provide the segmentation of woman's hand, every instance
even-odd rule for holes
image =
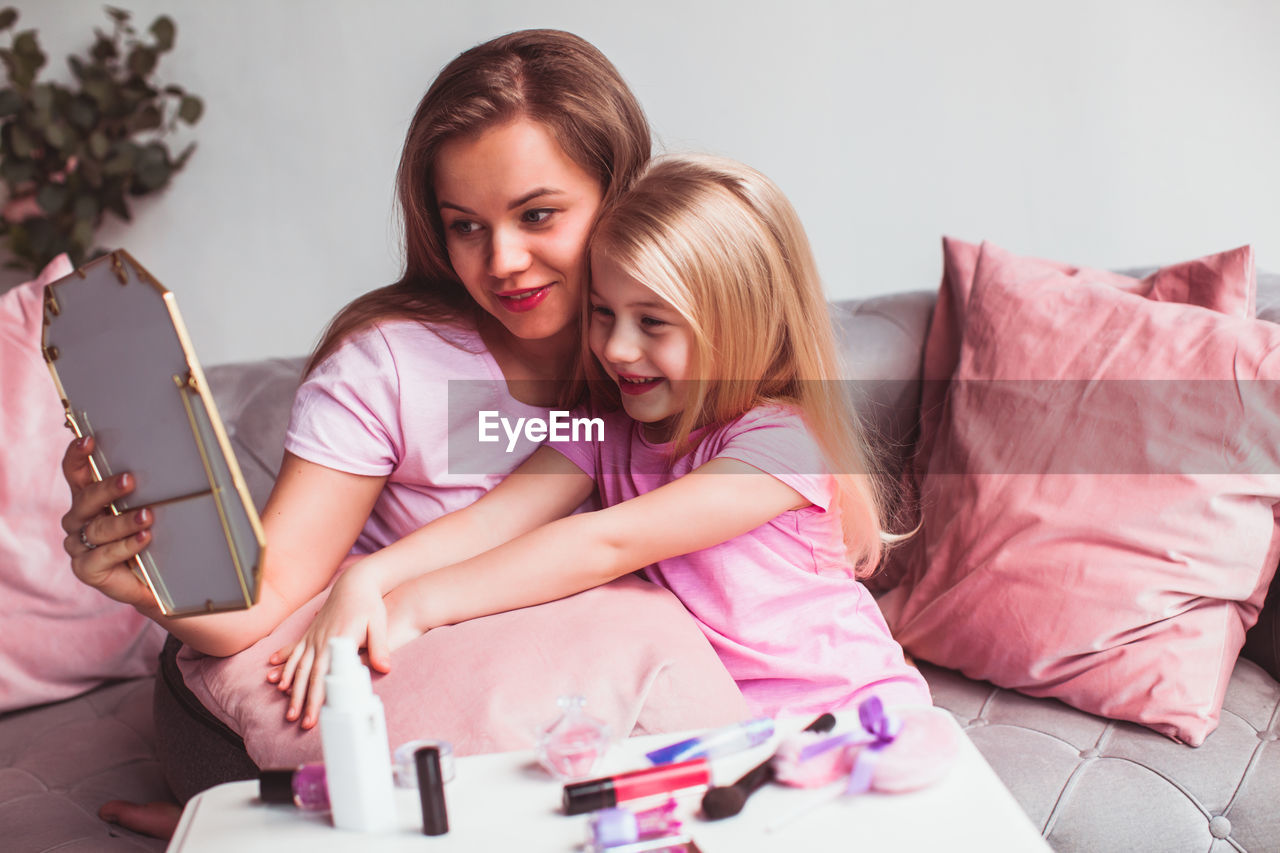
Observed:
[[[72,505],[60,522],[66,535],[62,546],[70,556],[73,570],[79,580],[116,600],[142,608],[156,609],[156,602],[148,587],[132,571],[126,562],[144,549],[151,541],[150,527],[154,519],[153,513],[145,508],[116,516],[107,511],[109,504],[132,492],[136,485],[133,476],[127,473],[119,474],[100,482],[94,480],[88,460],[95,444],[92,435],[70,442],[62,462],[62,470],[71,492]]]
[[[390,669],[387,639],[387,612],[379,587],[368,572],[358,565],[343,574],[335,584],[323,606],[299,641],[274,653],[268,661],[272,668],[267,675],[268,681],[277,683],[280,690],[291,692],[285,719],[292,721],[299,720],[303,730],[316,726],[324,699],[324,678],[329,668],[328,643],[331,638],[341,636],[354,638],[358,647],[367,648],[370,666],[381,673]]]

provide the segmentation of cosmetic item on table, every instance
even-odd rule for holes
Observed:
[[[842,796],[867,792],[900,793],[927,787],[941,780],[950,769],[959,752],[959,731],[949,713],[934,707],[903,708],[887,713],[878,697],[873,696],[860,704],[858,712],[861,729],[828,737],[812,737],[802,733],[781,746],[774,760],[777,781],[800,787],[815,787],[839,780],[843,783],[813,799],[794,812],[776,819],[765,828],[773,831],[801,815]]]
[[[705,757],[677,764],[665,765],[564,785],[563,806],[565,814],[574,815],[616,806],[618,803],[691,788],[709,786],[711,782],[710,764]]]
[[[340,829],[371,832],[392,831],[398,825],[384,712],[380,699],[373,693],[369,671],[360,661],[355,642],[349,637],[334,637],[329,640],[330,669],[325,679],[325,701],[320,714],[320,730],[333,823]]]
[[[552,775],[561,781],[589,776],[598,761],[607,749],[609,741],[609,728],[605,723],[589,715],[583,709],[587,701],[580,695],[561,696],[556,702],[563,711],[555,722],[544,731],[537,744],[536,751],[540,763]]]
[[[291,804],[305,811],[328,811],[330,807],[326,778],[325,765],[321,763],[307,763],[294,768],[262,770],[259,775],[259,797],[264,803],[281,804]]]
[[[414,756],[423,823],[423,834],[430,836],[439,836],[448,832],[448,822],[444,791],[444,781],[441,764],[441,753],[437,746],[424,746],[415,751]]]
[[[710,788],[704,795],[702,801],[702,809],[705,817],[710,820],[717,820],[737,815],[741,811],[750,795],[776,777],[772,757],[750,770],[730,786]],[[824,713],[809,724],[803,731],[811,733],[826,733],[834,727],[836,720],[832,714]]]
[[[773,760],[777,781],[797,787],[819,787],[855,773],[850,779],[851,793],[869,790],[891,793],[914,790],[934,784],[949,770],[959,750],[958,734],[949,713],[930,707],[897,708],[891,714],[874,695],[859,706],[857,715],[862,728],[826,737],[803,733],[782,742]]]
[[[424,747],[435,747],[438,752],[442,780],[446,783],[452,781],[455,775],[453,748],[448,741],[429,739],[416,739],[402,744],[395,749],[392,755],[392,763],[394,780],[396,787],[414,789],[419,788],[419,781],[416,764],[415,754]]]
[[[608,853],[701,853],[700,848],[688,833],[680,832],[675,834],[643,840],[604,849]]]
[[[701,850],[689,834],[680,832],[673,835],[653,838],[613,847],[606,849],[608,853],[701,853]]]
[[[648,760],[655,765],[676,763],[702,757],[717,758],[760,745],[769,739],[774,733],[774,720],[768,717],[760,717],[720,728],[699,736],[678,742],[646,753]]]
[[[664,804],[650,809],[635,811],[621,807],[602,809],[592,814],[587,827],[586,853],[598,853],[638,842],[671,837],[679,833],[682,823],[674,814],[678,803],[670,797]]]

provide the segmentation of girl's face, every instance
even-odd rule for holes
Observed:
[[[634,420],[650,425],[650,438],[665,441],[672,418],[686,408],[688,382],[696,378],[692,374],[694,336],[688,322],[668,303],[622,269],[608,257],[598,255],[592,259],[588,341],[592,352],[619,388],[624,409]]]
[[[446,236],[446,247],[455,273],[476,303],[496,319],[516,338],[533,341],[574,334],[585,274],[586,238],[602,202],[602,188],[596,179],[567,156],[544,125],[523,117],[474,135],[447,141],[440,149],[434,168],[434,188]]]

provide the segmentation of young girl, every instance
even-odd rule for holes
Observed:
[[[318,675],[309,660],[331,635],[346,632],[373,646],[404,643],[431,628],[570,595],[638,569],[684,602],[757,714],[808,713],[848,706],[874,692],[889,704],[929,704],[928,688],[890,635],[871,595],[855,578],[876,568],[887,540],[879,519],[879,501],[858,434],[839,387],[833,336],[809,246],[794,211],[776,186],[758,172],[729,161],[702,157],[659,160],[600,218],[590,243],[590,282],[583,357],[594,404],[574,415],[600,417],[604,432],[545,444],[509,478],[471,506],[436,521],[350,569],[344,596],[335,593],[284,665],[281,682],[316,693]],[[446,566],[437,549],[467,531],[476,556]],[[361,619],[361,588],[366,596],[386,595],[386,623]],[[595,489],[604,509],[569,515]]]

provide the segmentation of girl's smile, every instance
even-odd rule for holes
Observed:
[[[651,377],[635,376],[623,373],[619,373],[616,377],[621,393],[633,395],[640,395],[656,388],[663,381],[661,377]]]

